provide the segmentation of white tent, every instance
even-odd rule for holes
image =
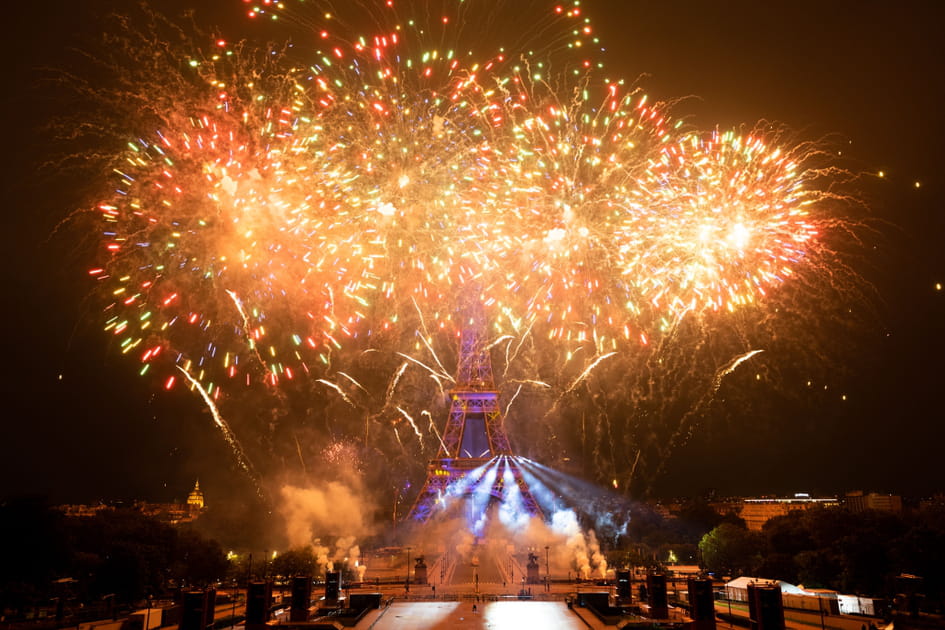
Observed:
[[[812,594],[799,587],[783,581],[766,579],[746,576],[734,579],[725,585],[726,597],[733,601],[747,601],[747,591],[749,583],[758,586],[779,586],[783,594],[802,595],[809,595]]]

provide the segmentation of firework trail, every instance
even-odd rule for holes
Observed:
[[[734,358],[726,365],[717,371],[710,388],[697,404],[687,413],[681,419],[678,426],[668,441],[668,448],[671,450],[679,437],[683,432],[690,428],[689,422],[694,414],[703,408],[712,401],[719,390],[725,377],[735,371],[741,364],[764,351],[759,349],[750,351]]]
[[[429,424],[428,424],[430,432],[436,437],[440,447],[445,451],[448,449],[442,439],[441,433],[437,430],[432,414],[426,410],[421,411],[421,416],[425,416],[428,418]]]
[[[300,464],[303,474],[307,475],[307,468],[300,443],[297,436],[293,436],[294,441],[296,446],[296,451]]]
[[[403,362],[394,374],[389,383],[385,398],[385,405],[390,404],[399,382],[404,373],[409,366],[409,362]]]
[[[612,352],[595,358],[571,384],[564,392],[566,394],[571,393],[580,383],[584,381],[591,372],[603,361],[616,355],[618,353]]]
[[[732,359],[725,365],[717,370],[706,392],[682,415],[661,447],[662,452],[656,460],[654,470],[650,473],[651,479],[659,476],[667,464],[668,456],[682,439],[688,439],[694,429],[693,423],[704,410],[712,403],[722,384],[724,378],[735,371],[741,364],[764,351],[759,349],[747,352]]]
[[[758,350],[753,350],[735,358],[726,366],[717,373],[714,383],[713,394],[717,392],[722,383],[722,379],[727,375],[732,373],[740,365],[754,356],[765,351],[760,349]]]
[[[423,441],[423,434],[419,429],[412,416],[406,411],[400,407],[397,407],[397,411],[406,419],[412,428],[417,437],[420,442],[422,449]]]
[[[456,380],[445,372],[439,372],[421,361],[408,355],[399,352],[398,355],[404,358],[411,363],[420,366],[439,382],[440,379],[451,381]]]
[[[356,380],[348,374],[339,371],[338,375],[345,378],[362,391],[366,394],[370,394],[370,392],[365,388]]]
[[[214,421],[227,443],[230,447],[239,466],[254,482],[254,487],[259,498],[265,500],[266,498],[260,485],[258,476],[250,461],[246,456],[238,440],[222,417],[213,401],[207,392],[193,376],[180,366],[179,369],[198,392],[210,411]]]
[[[352,407],[357,408],[357,406],[344,392],[338,385],[330,381],[323,379],[316,379],[316,382],[320,383],[331,389],[335,391],[340,395],[342,399]]]
[[[520,394],[522,389],[522,385],[519,385],[516,389],[514,394],[510,397],[506,405],[504,415],[508,416],[510,410],[513,404]]]

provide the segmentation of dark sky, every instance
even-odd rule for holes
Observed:
[[[876,287],[879,324],[863,333],[862,364],[842,366],[853,375],[846,382],[853,404],[819,418],[823,433],[792,437],[789,426],[779,427],[779,439],[743,437],[689,443],[661,486],[666,493],[691,493],[710,485],[726,493],[857,489],[920,493],[945,489],[945,475],[938,464],[945,438],[942,393],[945,389],[945,291],[936,291],[935,283],[945,283],[945,115],[945,45],[941,36],[942,4],[933,0],[896,2],[840,0],[708,2],[587,0],[587,6],[608,49],[606,60],[615,76],[640,77],[647,91],[661,100],[690,96],[680,107],[697,126],[726,128],[765,119],[785,124],[804,139],[830,138],[843,152],[846,165],[864,173],[886,172],[886,179],[863,177],[859,188],[882,245],[863,259],[861,274]],[[68,67],[75,48],[101,30],[100,13],[112,3],[56,1],[6,7],[4,115],[6,126],[3,160],[4,242],[4,407],[0,445],[0,496],[22,492],[46,492],[56,501],[143,497],[162,499],[184,496],[198,475],[212,489],[232,473],[227,453],[197,402],[185,396],[161,396],[107,347],[85,296],[91,291],[84,268],[74,266],[88,243],[71,243],[56,234],[56,225],[80,203],[84,182],[61,174],[46,161],[51,153],[42,126],[71,109],[67,94],[52,98],[44,69]],[[240,15],[239,1],[199,0],[201,20],[254,34]],[[173,12],[187,2],[154,3]]]

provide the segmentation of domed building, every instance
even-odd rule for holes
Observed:
[[[187,507],[192,512],[197,512],[202,511],[205,507],[204,496],[199,486],[199,480],[197,480],[193,489],[188,496],[187,501]]]

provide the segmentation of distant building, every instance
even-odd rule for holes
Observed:
[[[867,510],[875,510],[889,512],[898,514],[902,512],[902,501],[901,496],[872,493],[865,494],[863,491],[856,491],[845,494],[844,502],[845,506],[852,512],[861,512]]]
[[[186,503],[156,503],[136,501],[129,508],[147,516],[155,518],[173,525],[191,522],[197,519],[206,509],[204,497],[198,481],[188,496]],[[67,516],[74,517],[92,517],[106,511],[112,511],[118,509],[129,509],[127,505],[118,502],[110,504],[102,503],[91,505],[72,504],[61,505],[57,508]]]
[[[730,515],[739,516],[743,507],[743,501],[739,499],[727,498],[719,500],[714,500],[708,504],[719,514],[723,516]]]
[[[652,510],[652,511],[660,516],[664,519],[675,518],[675,513],[679,510],[674,510],[670,507],[666,505],[661,502],[657,502],[653,503],[650,503],[649,506]]]
[[[919,500],[919,509],[927,510],[928,509],[933,509],[941,507],[945,507],[945,494],[939,493],[926,498]]]
[[[739,515],[745,522],[748,530],[760,531],[766,522],[772,518],[785,515],[792,511],[803,510],[821,507],[839,507],[840,503],[836,498],[812,498],[806,494],[797,494],[791,498],[754,498],[744,499]]]
[[[187,500],[187,504],[190,509],[203,510],[205,507],[203,494],[199,486],[199,479],[195,484],[194,488],[190,493]]]
[[[102,503],[92,505],[76,504],[67,504],[58,506],[59,510],[69,517],[92,517],[104,511],[115,509],[112,506]]]

